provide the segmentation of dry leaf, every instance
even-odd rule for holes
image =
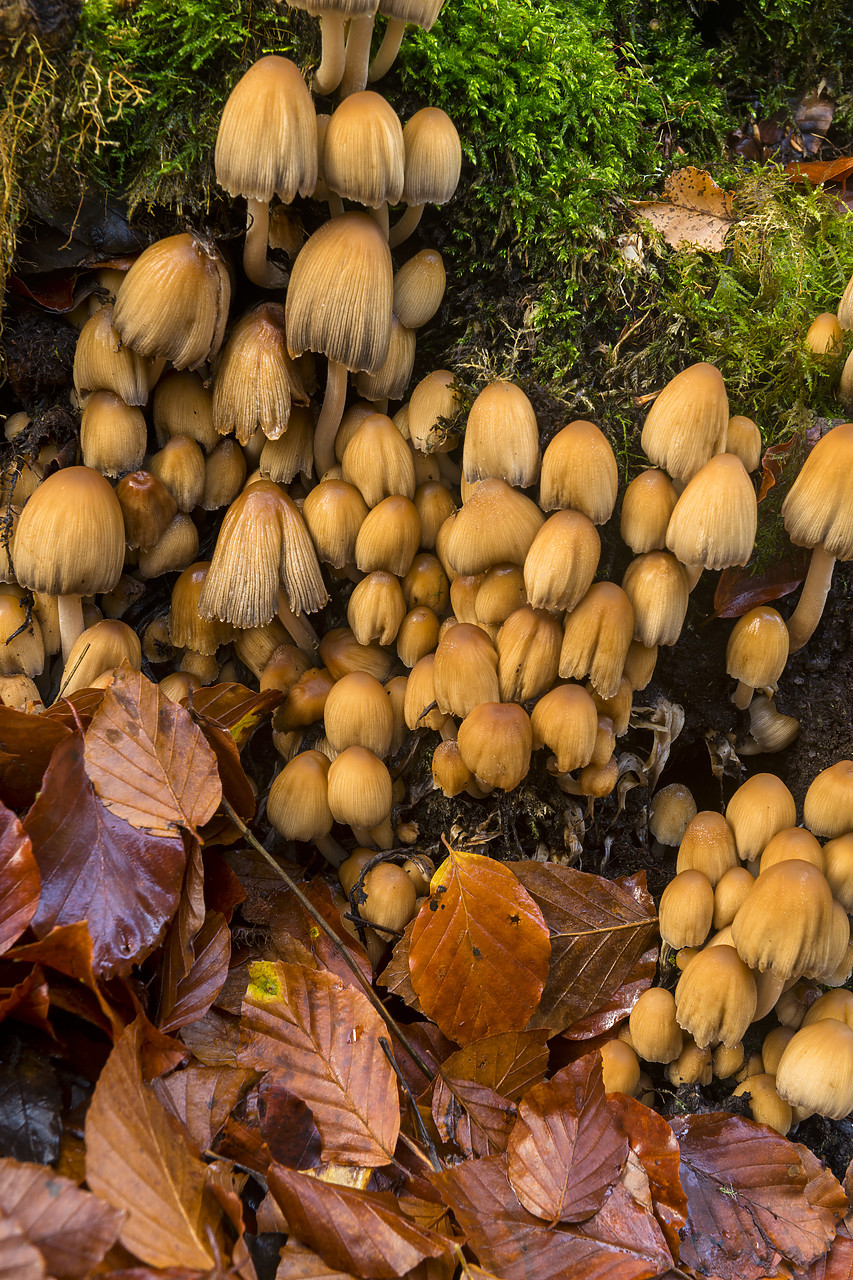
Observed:
[[[413,987],[425,1012],[448,1037],[463,1045],[496,1033],[524,1029],[539,1001],[545,982],[551,950],[547,928],[540,911],[508,866],[481,855],[452,850],[431,881],[431,895],[417,916],[411,936],[409,964]]]
[[[154,1081],[152,1087],[156,1096],[165,1109],[183,1125],[199,1155],[213,1145],[214,1140],[249,1083],[256,1078],[254,1073],[243,1068],[215,1066],[211,1067],[198,1063],[191,1064]]]
[[[38,716],[0,706],[0,799],[12,809],[22,809],[31,805],[40,788],[42,779],[56,745],[69,734],[69,729],[61,723],[44,715]]]
[[[266,1073],[259,1083],[257,1094],[257,1107],[260,1129],[272,1158],[276,1163],[302,1170],[318,1167],[321,1162],[321,1143],[320,1134],[311,1111],[303,1101],[288,1091],[281,1070],[274,1069]]]
[[[191,709],[215,721],[230,733],[239,751],[243,748],[262,721],[267,718],[281,701],[283,695],[277,690],[267,690],[256,693],[239,683],[227,683],[200,688],[192,693]]]
[[[29,837],[14,814],[0,803],[0,954],[6,951],[18,938],[33,918],[39,903],[41,880]]]
[[[318,1254],[290,1236],[282,1252],[279,1265],[274,1280],[353,1280],[352,1273],[330,1268]]]
[[[193,961],[188,973],[177,983],[173,1003],[170,1009],[161,1012],[159,1027],[164,1032],[174,1031],[201,1018],[215,1001],[227,977],[231,953],[231,932],[223,915],[217,911],[209,911],[199,932],[193,940]]]
[[[506,1098],[516,1102],[534,1085],[539,1083],[544,1077],[548,1062],[547,1033],[543,1030],[504,1033],[476,1041],[448,1057],[442,1067],[447,1074],[487,1086]]]
[[[733,195],[722,190],[708,173],[688,165],[669,175],[664,184],[663,200],[634,202],[634,215],[651,223],[669,245],[677,249],[683,246],[719,252],[724,248],[726,234],[736,220],[733,208]]]
[[[38,1250],[51,1276],[59,1280],[74,1280],[85,1275],[98,1264],[118,1237],[123,1214],[91,1193],[80,1189],[70,1180],[41,1165],[20,1163],[11,1159],[0,1159],[0,1223],[13,1225],[28,1242]],[[4,1272],[0,1263],[0,1274],[12,1280],[19,1272]],[[0,1242],[0,1260],[4,1245]]]

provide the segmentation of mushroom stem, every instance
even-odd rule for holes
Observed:
[[[835,557],[829,554],[822,545],[818,545],[813,550],[809,568],[802,589],[800,599],[787,624],[790,639],[789,652],[794,653],[800,650],[810,639],[820,620],[831,584],[835,561]]]
[[[386,239],[388,238],[389,232],[389,212],[387,202],[383,201],[379,206],[368,210],[370,214],[376,222]]]
[[[700,563],[696,564],[683,566],[688,586],[688,592],[691,592],[697,584],[703,571],[704,566]]]
[[[370,64],[368,72],[368,79],[371,83],[382,78],[389,71],[397,56],[405,31],[406,23],[397,19],[391,18],[388,22],[382,41],[376,55]]]
[[[287,275],[268,261],[267,255],[269,224],[269,206],[267,202],[248,197],[247,202],[247,225],[243,261],[245,274],[253,283],[262,288],[271,289],[284,287],[287,282]]]
[[[334,867],[339,867],[348,856],[346,852],[336,840],[330,835],[315,837],[313,842],[318,849],[330,864]]]
[[[330,191],[327,203],[331,219],[342,216],[345,210],[341,196],[335,192]]]
[[[314,92],[320,96],[330,95],[340,84],[344,72],[345,60],[344,19],[341,15],[330,14],[321,18],[322,49],[321,62],[314,74],[313,83]]]
[[[368,15],[350,20],[346,44],[345,67],[340,87],[340,95],[343,99],[351,94],[363,91],[367,83],[368,67],[374,22],[374,15]]]
[[[299,649],[310,655],[316,655],[319,649],[319,638],[307,618],[302,615],[297,616],[291,608],[283,591],[279,591],[277,616]]]
[[[63,663],[67,663],[73,645],[85,629],[82,608],[82,597],[78,595],[57,596],[60,635],[62,651]]]
[[[441,737],[443,741],[456,740],[458,736],[458,727],[455,720],[452,716],[448,715],[441,727],[439,731]]]
[[[754,692],[753,687],[739,680],[736,690],[732,696],[732,701],[737,708],[741,710],[747,710],[751,702]]]
[[[389,233],[389,247],[393,249],[403,243],[417,228],[421,220],[424,208],[424,204],[419,205],[409,205],[405,212]]]
[[[347,370],[345,366],[329,357],[326,388],[322,409],[315,429],[314,448],[315,468],[318,478],[336,464],[334,444],[341,419],[346,396],[347,382]]]

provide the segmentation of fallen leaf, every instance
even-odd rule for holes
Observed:
[[[43,1280],[46,1276],[44,1260],[39,1251],[27,1241],[20,1227],[13,1221],[0,1218],[0,1275],[5,1280]]]
[[[606,1102],[600,1053],[590,1054],[562,1069],[549,1080],[532,1087],[520,1104],[518,1119],[510,1135],[507,1151],[507,1175],[518,1199],[527,1210],[552,1225],[558,1222],[581,1222],[599,1211],[627,1156],[628,1142],[621,1129],[614,1123]]]
[[[780,1257],[800,1272],[826,1251],[835,1234],[836,1211],[811,1204],[805,1192],[809,1181],[796,1146],[766,1127],[724,1112],[677,1118],[670,1123],[681,1150],[680,1178],[688,1200],[688,1219],[682,1234],[681,1264],[729,1280],[754,1280],[777,1271]]]
[[[236,1067],[240,1043],[240,1026],[239,1019],[212,1007],[204,1016],[195,1023],[182,1028],[179,1035],[198,1061],[207,1066],[223,1067],[227,1066]]]
[[[60,1152],[62,1096],[56,1071],[45,1055],[26,1045],[8,1026],[0,1039],[0,1148],[6,1155],[22,1161],[48,1164],[57,1161]]]
[[[551,933],[552,956],[547,981],[540,1003],[531,1020],[531,1027],[547,1027],[554,1033],[565,1030],[609,1006],[624,982],[634,974],[636,967],[655,938],[657,925],[653,902],[644,890],[644,877],[638,875],[623,885],[557,864],[530,861],[513,864],[516,875],[539,907]],[[623,1015],[616,1007],[612,1014],[612,1026]]]
[[[23,809],[32,804],[41,786],[41,781],[56,745],[69,734],[69,729],[58,721],[0,706],[0,799],[12,809]]]
[[[478,1040],[448,1057],[443,1064],[443,1070],[450,1075],[487,1086],[511,1101],[517,1101],[531,1088],[543,1079],[548,1063],[547,1034],[545,1030],[504,1033]]]
[[[664,183],[663,200],[634,202],[634,218],[642,218],[651,223],[669,245],[677,249],[684,246],[718,252],[722,251],[727,233],[736,220],[732,194],[724,191],[707,172],[691,166],[686,166],[669,175]]]
[[[0,1220],[14,1223],[26,1240],[40,1252],[51,1276],[59,1280],[71,1280],[85,1275],[98,1264],[118,1237],[124,1214],[45,1166],[21,1163],[12,1159],[0,1159]]]
[[[487,1086],[454,1076],[442,1069],[435,1083],[432,1105],[432,1116],[442,1142],[454,1142],[467,1158],[498,1154],[506,1150],[509,1134],[517,1114],[515,1105]]]
[[[808,181],[817,186],[832,182],[845,183],[847,179],[853,175],[853,156],[842,156],[829,161],[791,162],[785,166],[784,171],[794,183]]]
[[[318,1254],[291,1236],[282,1251],[279,1265],[275,1275],[275,1280],[354,1280],[352,1273],[330,1268]]]
[[[203,925],[206,914],[204,862],[200,845],[196,839],[189,838],[184,881],[177,913],[169,928],[163,949],[163,960],[160,997],[160,1017],[168,1016],[175,1007],[178,987],[189,972],[194,958],[193,941]]]
[[[95,712],[102,703],[105,693],[105,689],[86,689],[60,699],[48,706],[42,714],[42,718],[63,724],[72,732],[78,731],[83,732],[88,727]]]
[[[164,697],[158,686],[137,672],[123,667],[108,690],[85,735],[86,770],[102,803],[113,813],[138,828],[160,836],[174,836],[182,827],[193,833],[213,815],[222,795],[215,757],[199,728],[193,724],[188,711]]]
[[[267,690],[257,693],[238,683],[227,683],[205,687],[193,692],[191,700],[192,709],[215,721],[230,733],[240,751],[244,747],[259,725],[267,718],[282,700],[282,694],[276,690]]]
[[[680,1181],[680,1149],[670,1126],[658,1114],[635,1099],[623,1094],[610,1094],[607,1099],[608,1108],[626,1134],[631,1149],[640,1161],[648,1177],[653,1211],[659,1223],[675,1260],[679,1259],[680,1233],[687,1220],[687,1199]]]
[[[50,1037],[55,1034],[49,1020],[50,1006],[50,992],[43,970],[40,965],[34,965],[25,978],[18,979],[19,970],[17,966],[10,966],[10,978],[12,985],[8,986],[3,985],[5,975],[0,975],[0,1023],[11,1017],[37,1027]]]
[[[42,893],[32,928],[42,938],[55,927],[85,920],[92,940],[94,972],[104,977],[125,976],[160,943],[168,922],[177,909],[186,856],[181,838],[148,836],[107,810],[96,796],[85,771],[82,736],[73,733],[58,744],[44,778],[43,787],[24,822],[42,878]]]
[[[809,1266],[805,1273],[805,1280],[853,1280],[853,1239],[838,1234],[832,1244],[829,1250]]]
[[[394,947],[390,960],[385,968],[377,977],[377,982],[391,994],[398,997],[415,1012],[422,1015],[424,1011],[413,988],[409,966],[409,953],[411,945],[411,937],[417,916],[406,925],[401,937]]]
[[[317,924],[289,889],[276,894],[275,907],[270,927],[273,942],[285,961],[292,959],[287,950],[293,941],[300,942],[311,957],[317,968],[326,969],[335,974],[347,985],[358,987],[357,979],[328,936]],[[372,978],[372,967],[364,947],[344,930],[339,911],[333,901],[329,887],[323,880],[318,878],[305,891],[306,896],[336,935],[350,949],[368,983]]]
[[[447,1036],[463,1046],[491,1034],[524,1029],[539,1002],[546,979],[551,948],[546,924],[538,907],[507,865],[482,855],[453,850],[432,878],[430,897],[417,915],[411,935],[409,965],[413,987],[425,1012]]]
[[[403,1214],[396,1199],[388,1193],[372,1193],[330,1184],[275,1164],[269,1171],[269,1187],[289,1223],[293,1235],[321,1256],[328,1265],[366,1280],[392,1280],[408,1271],[424,1258],[438,1258],[448,1247],[447,1240],[431,1231],[422,1229]]]
[[[250,967],[252,980],[243,1003],[240,1064],[260,1071],[279,1067],[286,1087],[310,1107],[322,1137],[324,1160],[363,1166],[381,1166],[393,1160],[400,1122],[396,1077],[378,1041],[390,1037],[384,1023],[363,994],[326,971],[313,971],[301,965],[259,962]]]
[[[243,1068],[215,1066],[211,1067],[198,1063],[193,1063],[154,1081],[152,1087],[157,1098],[167,1112],[173,1115],[186,1129],[198,1155],[210,1148],[228,1116],[237,1104],[248,1083],[256,1078],[254,1073]]]
[[[173,1006],[159,1019],[159,1030],[166,1032],[174,1031],[203,1016],[215,1001],[227,977],[231,953],[231,932],[223,915],[217,911],[209,911],[199,932],[193,940],[193,961],[188,973],[177,983]]]
[[[287,1089],[283,1072],[274,1068],[263,1077],[258,1086],[258,1113],[261,1131],[274,1162],[291,1168],[304,1170],[317,1167],[321,1160],[321,1138],[313,1116],[307,1105]]]
[[[38,907],[41,885],[39,870],[32,852],[30,840],[15,814],[0,803],[0,954],[6,951],[17,939],[31,921]]]
[[[7,953],[7,958],[27,962],[39,963],[85,985],[92,994],[106,1026],[116,1039],[123,1031],[127,1022],[106,998],[103,989],[94,971],[93,945],[86,921],[79,921],[74,923],[55,926],[47,935],[32,943],[19,943]],[[52,991],[51,1002],[56,1003],[56,993]]]
[[[163,1109],[152,1089],[144,1085],[140,1065],[140,1021],[132,1023],[114,1047],[97,1083],[85,1123],[87,1183],[98,1196],[128,1213],[120,1237],[123,1244],[145,1262],[158,1267],[180,1266],[204,1270],[213,1266],[207,1231],[212,1222],[211,1206],[205,1195],[205,1164],[192,1154],[175,1121]]]

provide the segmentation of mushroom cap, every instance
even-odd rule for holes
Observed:
[[[662,895],[659,907],[660,932],[663,940],[676,950],[684,946],[697,947],[703,944],[712,926],[714,907],[714,890],[704,873],[694,870],[687,870],[679,873],[669,882]]]
[[[629,1027],[633,1047],[640,1058],[647,1062],[672,1062],[680,1055],[683,1045],[683,1033],[677,1022],[675,1001],[671,992],[661,987],[651,987],[641,993],[630,1014]]]
[[[759,856],[772,837],[778,832],[796,824],[796,806],[792,795],[781,779],[770,773],[759,773],[749,778],[735,791],[726,808],[726,820],[734,833],[738,854],[742,861],[750,861]]]
[[[339,104],[332,115],[325,133],[323,156],[324,178],[330,190],[345,198],[375,208],[386,202],[393,205],[399,203],[402,194],[404,175],[404,147],[402,127],[395,111],[381,95],[370,89],[350,94]]]
[[[444,0],[380,0],[378,11],[387,17],[395,19],[400,22],[416,25],[427,31],[431,29],[438,17],[444,4]]]
[[[365,672],[353,672],[344,676],[332,686],[324,707],[324,719],[327,737],[335,751],[340,752],[353,745],[366,748],[379,758],[384,758],[390,751],[393,729],[393,717],[391,705],[385,689],[378,679]]]
[[[828,554],[842,560],[853,559],[853,423],[845,423],[835,427],[819,440],[807,457],[782,506],[785,527],[791,539],[797,546],[813,547],[822,544]]]
[[[761,459],[762,439],[758,426],[750,419],[741,415],[735,415],[729,419],[726,434],[725,452],[732,453],[739,457],[748,473],[757,470]]]
[[[775,686],[787,662],[789,650],[789,634],[783,619],[776,609],[761,604],[738,619],[730,635],[726,652],[727,671],[729,675],[754,689]]]
[[[720,1041],[729,1048],[740,1041],[752,1021],[757,1002],[756,980],[733,946],[719,945],[700,951],[688,964],[677,984],[675,994],[677,1020],[680,1026],[692,1036],[701,1049]]]
[[[631,602],[634,612],[634,637],[647,647],[662,645],[667,646],[674,645],[680,636],[689,599],[689,586],[683,565],[670,553],[655,549],[636,557],[628,566],[623,577],[622,587]]]
[[[600,559],[601,543],[594,524],[585,514],[576,510],[560,510],[548,518],[536,534],[524,561],[524,581],[530,606],[556,612],[575,609],[591,586]]]
[[[446,276],[442,255],[435,249],[428,248],[419,251],[398,269],[393,280],[393,309],[402,324],[409,329],[417,329],[425,324],[435,315],[444,297]]]
[[[555,435],[545,450],[540,479],[540,504],[543,510],[571,507],[583,512],[597,525],[606,522],[611,515],[616,498],[618,485],[618,470],[611,446],[599,428],[589,421],[577,420],[570,423]]]
[[[85,324],[79,335],[75,350],[73,374],[74,386],[78,397],[83,397],[94,391],[101,390],[112,391],[128,405],[138,406],[146,404],[149,394],[148,363],[129,348],[122,345],[120,336],[113,326],[113,306],[107,305],[100,308]]]
[[[55,472],[39,485],[22,511],[15,534],[15,572],[20,585],[51,595],[87,595],[111,591],[120,578],[124,559],[125,532],[121,507],[109,482],[97,472],[85,467],[72,467]]]
[[[734,834],[725,817],[714,811],[700,811],[688,824],[679,847],[677,862],[677,873],[689,869],[702,870],[714,887],[726,872],[737,865],[737,850]]]
[[[819,1021],[796,1032],[782,1053],[776,1076],[776,1086],[780,1096],[791,1104],[834,1120],[843,1119],[853,1108],[853,1031],[843,1022],[832,1018]]]
[[[407,205],[443,204],[450,200],[458,185],[461,169],[461,145],[457,131],[450,118],[441,108],[425,107],[416,112],[404,126],[403,137],[405,152],[405,174],[402,198]]]
[[[90,395],[83,409],[80,430],[80,443],[84,464],[112,479],[141,467],[146,452],[147,428],[144,416],[141,410],[128,404],[118,395],[111,391],[99,390]]]
[[[501,700],[523,702],[539,696],[552,688],[557,678],[562,632],[559,622],[545,610],[535,610],[528,606],[523,606],[510,614],[499,630],[495,642],[498,658],[498,675]]]
[[[611,582],[600,582],[593,585],[573,611],[566,615],[559,670],[561,677],[578,679],[587,674],[596,690],[604,697],[611,697],[618,691],[628,649],[634,631],[634,613],[629,598],[621,588]]]
[[[722,376],[714,365],[699,362],[687,368],[673,378],[656,399],[646,418],[641,437],[642,448],[653,463],[668,472],[673,478],[687,481],[716,454],[724,449],[729,418],[728,400]]]
[[[674,783],[655,792],[650,803],[649,828],[654,838],[662,845],[677,846],[681,843],[689,823],[697,816],[697,808],[691,792],[684,784]]]
[[[484,572],[497,563],[523,564],[534,538],[545,520],[535,503],[499,479],[487,479],[478,483],[455,518],[447,543],[447,554],[451,567],[459,574],[473,574]]]
[[[463,468],[466,480],[471,482],[497,476],[515,487],[525,488],[536,483],[540,468],[539,432],[536,416],[529,399],[521,389],[511,382],[497,381],[489,384],[478,394],[469,412],[463,446]]]
[[[339,754],[330,766],[328,777],[328,800],[331,813],[336,821],[367,829],[375,827],[389,815],[392,805],[392,782],[386,766],[370,751],[359,746],[351,746]]]
[[[482,702],[470,711],[459,726],[458,737],[460,755],[464,763],[482,784],[505,791],[511,790],[521,782],[529,770],[532,744],[532,733],[530,720],[523,708],[514,703]]]
[[[824,770],[815,777],[807,790],[804,802],[804,823],[814,835],[834,838],[853,830],[853,761],[841,760]]]
[[[496,652],[486,632],[476,625],[459,622],[441,635],[436,651],[433,673],[435,697],[441,713],[462,717],[466,716],[480,703],[498,703],[500,698],[497,671],[498,660]]]
[[[832,894],[826,879],[812,864],[794,859],[777,863],[761,873],[737,913],[731,927],[731,937],[738,952],[750,968],[762,971],[769,969],[784,981],[808,971],[823,960],[823,941],[831,931],[833,912]]]
[[[552,689],[537,702],[533,709],[531,719],[535,747],[546,746],[555,753],[558,771],[564,774],[588,765],[595,747],[598,730],[598,712],[590,695],[578,684],[564,684]]]
[[[303,751],[291,759],[273,781],[267,801],[267,814],[271,823],[281,835],[288,839],[308,842],[328,835],[333,825],[333,820],[328,803],[328,775],[331,761],[318,750]]]
[[[268,203],[275,193],[287,205],[296,195],[311,196],[317,180],[317,147],[315,112],[312,97],[298,68],[292,61],[276,55],[269,55],[256,62],[235,85],[224,107],[217,136],[214,161],[217,181],[232,197],[242,196]]]
[[[678,496],[669,476],[657,469],[648,469],[631,481],[625,490],[620,517],[620,531],[623,541],[637,554],[665,548],[666,543],[666,530]]]
[[[92,687],[97,677],[120,666],[123,661],[127,661],[135,672],[141,670],[142,653],[140,640],[132,628],[119,620],[103,619],[81,633],[72,646],[65,664],[60,685],[64,696],[69,696],[78,690]]]
[[[369,411],[358,424],[342,453],[342,473],[344,481],[355,486],[362,495],[368,507],[374,507],[386,497],[399,494],[413,499],[416,488],[414,465],[410,448],[390,417]]]
[[[212,394],[198,373],[187,370],[172,372],[159,380],[154,391],[153,404],[153,417],[158,444],[162,447],[170,436],[183,435],[195,439],[208,455],[220,443],[220,437],[213,425],[212,404]]]
[[[718,453],[691,477],[676,504],[667,528],[666,545],[683,564],[715,569],[746,564],[752,552],[757,526],[757,504],[754,489],[740,459],[734,454]]]
[[[178,648],[186,648],[203,655],[214,655],[218,648],[230,642],[233,636],[233,627],[216,619],[210,620],[202,618],[198,611],[198,603],[210,566],[210,562],[198,561],[183,571],[175,583],[172,592],[169,620],[169,636],[172,644]]]
[[[222,436],[233,432],[241,445],[246,445],[259,427],[269,441],[279,438],[287,429],[293,400],[307,405],[309,398],[286,348],[284,307],[278,303],[264,302],[252,308],[236,321],[218,361],[213,385],[212,410],[214,427]]]

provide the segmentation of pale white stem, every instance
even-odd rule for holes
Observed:
[[[319,649],[319,638],[313,628],[304,615],[296,615],[291,608],[283,592],[279,592],[277,614],[279,619],[299,649],[310,655],[316,655]]]
[[[317,475],[321,476],[336,464],[334,444],[343,412],[347,386],[347,368],[329,357],[326,390],[321,413],[315,429],[314,448],[315,468]]]
[[[314,92],[321,96],[326,96],[334,92],[340,83],[344,72],[345,60],[344,17],[331,14],[322,17],[321,22],[322,46],[321,62],[314,74],[313,83]]]
[[[335,192],[330,191],[327,203],[329,209],[330,217],[335,218],[343,215],[344,209],[342,198]]]
[[[416,230],[421,220],[424,208],[422,205],[409,205],[405,212],[389,233],[389,247],[393,249],[399,246]]]
[[[380,206],[367,210],[376,222],[386,239],[388,239],[389,233],[389,212],[387,202],[383,202]]]
[[[313,842],[318,849],[330,864],[334,867],[339,867],[348,856],[346,852],[334,838],[330,835],[315,837]]]
[[[58,611],[63,663],[67,664],[72,647],[84,630],[82,599],[80,595],[58,596]]]
[[[269,202],[247,198],[247,225],[243,261],[244,271],[249,280],[261,288],[270,289],[283,288],[287,282],[287,275],[267,260],[269,221]]]
[[[351,19],[346,42],[345,67],[340,87],[340,95],[343,99],[351,94],[363,91],[367,83],[368,67],[374,22],[374,15],[370,15]]]
[[[368,72],[368,81],[373,82],[382,78],[390,69],[397,57],[405,30],[406,23],[391,17],[388,22],[382,41],[376,55],[370,64]]]
[[[754,692],[754,688],[740,680],[732,697],[732,703],[741,710],[746,710],[751,703]]]
[[[799,601],[794,612],[787,622],[790,641],[789,652],[794,653],[801,649],[811,637],[821,618],[831,584],[835,561],[835,557],[829,554],[821,544],[813,549],[812,556]]]

